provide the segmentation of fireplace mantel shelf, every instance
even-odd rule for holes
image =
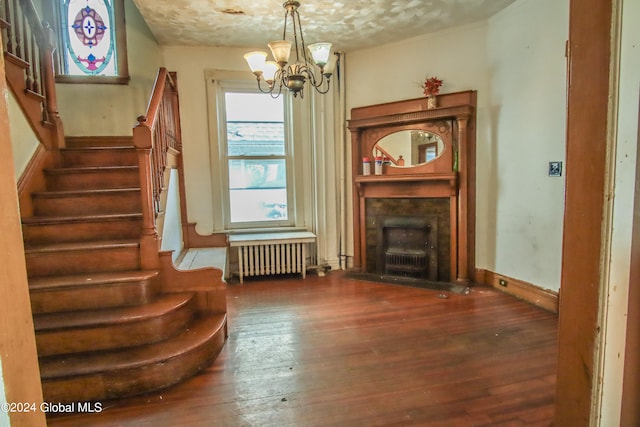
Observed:
[[[402,182],[427,181],[448,181],[454,185],[458,177],[456,172],[452,172],[450,173],[441,173],[419,174],[393,175],[359,175],[354,177],[354,181],[359,184],[375,183]]]
[[[363,199],[380,197],[405,198],[452,197],[455,198],[458,190],[458,175],[455,171],[448,173],[408,174],[378,175],[358,175],[353,178],[354,184],[358,197]]]

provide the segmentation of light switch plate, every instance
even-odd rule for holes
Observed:
[[[548,176],[552,177],[558,177],[562,176],[562,163],[564,162],[558,161],[551,161],[553,162],[549,162]]]

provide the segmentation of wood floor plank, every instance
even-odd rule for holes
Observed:
[[[557,319],[555,315],[489,288],[477,287],[466,295],[348,279],[342,272],[332,272],[323,278],[309,276],[305,279],[248,280],[244,285],[230,285],[228,291],[229,338],[217,361],[200,375],[162,392],[113,402],[101,402],[106,409],[98,414],[50,415],[49,426],[391,426],[419,425],[436,426],[549,426],[553,417],[557,347],[556,341]]]

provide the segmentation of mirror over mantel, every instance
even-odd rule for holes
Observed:
[[[382,156],[388,159],[389,167],[409,168],[430,162],[440,157],[445,152],[445,144],[441,137],[435,133],[423,130],[402,130],[385,136],[375,143],[372,154],[372,158]]]
[[[352,153],[353,208],[354,238],[354,255],[353,270],[372,274],[371,257],[372,245],[368,223],[377,221],[375,217],[368,216],[367,206],[376,200],[392,200],[412,206],[411,200],[447,200],[450,224],[448,237],[450,276],[440,280],[464,284],[472,282],[475,268],[475,124],[476,90],[438,95],[438,108],[427,109],[427,98],[423,98],[352,108],[348,127],[351,133]],[[379,155],[386,157],[389,163],[379,175],[364,173],[363,158],[374,158]]]

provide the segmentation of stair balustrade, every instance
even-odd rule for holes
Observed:
[[[181,153],[181,133],[180,129],[178,91],[174,74],[168,72],[163,66],[158,72],[151,95],[146,114],[137,118],[138,122],[133,130],[133,141],[137,151],[139,159],[143,214],[143,229],[141,245],[143,268],[157,268],[158,236],[156,221],[161,205],[160,200],[163,187],[165,170],[167,163],[167,156],[170,151]]]
[[[7,80],[38,139],[49,151],[64,146],[64,134],[57,106],[55,86],[55,74],[53,62],[53,55],[55,48],[55,36],[53,30],[45,23],[41,21],[31,0],[4,0],[0,5],[0,27],[2,31],[3,50],[7,66]]]

